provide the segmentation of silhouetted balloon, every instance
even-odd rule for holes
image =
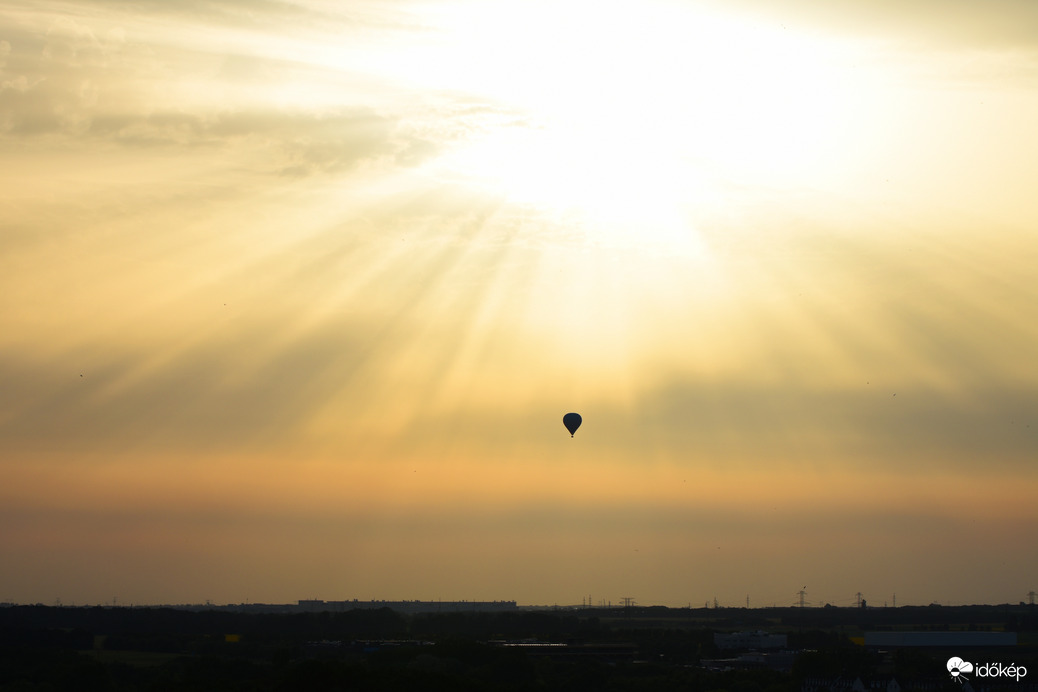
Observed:
[[[582,422],[582,418],[579,414],[570,412],[564,415],[563,420],[564,425],[571,434],[571,438],[573,435],[580,426]]]

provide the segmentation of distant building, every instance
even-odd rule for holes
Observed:
[[[796,653],[788,651],[774,651],[764,652],[758,651],[739,654],[733,657],[718,659],[701,659],[700,666],[712,670],[734,670],[767,669],[782,671],[790,671],[796,658]]]
[[[406,614],[448,612],[493,612],[514,611],[518,609],[517,601],[390,601],[380,600],[362,601],[358,600],[330,601],[308,599],[298,601],[298,608],[307,611],[326,611],[339,612],[357,609],[371,609],[388,608],[397,612]]]

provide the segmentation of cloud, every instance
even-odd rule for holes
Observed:
[[[763,2],[759,0],[737,0],[737,3],[723,3],[725,8],[739,7],[765,16],[774,21],[820,27],[837,33],[936,45],[948,48],[990,48],[1038,50],[1038,37],[1032,29],[1038,22],[1038,6],[1028,0],[995,0],[979,3],[968,0],[917,0],[913,2],[902,2],[898,0],[857,0],[853,2],[832,3],[825,0],[786,0],[782,2]]]
[[[644,394],[626,422],[613,412],[605,427],[623,430],[617,437],[632,433],[635,427],[656,447],[668,450],[673,458],[745,469],[756,464],[788,466],[832,464],[840,468],[903,468],[906,463],[919,472],[968,471],[982,463],[987,470],[1029,471],[1038,443],[1038,419],[1034,415],[1038,390],[1010,385],[980,387],[953,394],[916,385],[902,386],[879,377],[852,388],[811,388],[788,382],[781,386],[728,383],[720,384],[676,380]]]
[[[343,109],[327,113],[258,111],[215,114],[211,117],[172,111],[142,115],[102,116],[92,119],[82,136],[103,139],[129,147],[199,147],[222,148],[240,146],[269,152],[271,163],[269,168],[281,174],[304,175],[344,171],[365,161],[415,159],[412,150],[423,145],[430,151],[436,151],[431,144],[411,140],[397,141],[394,132],[395,121],[366,109]]]
[[[332,324],[270,352],[254,361],[246,355],[267,347],[278,332],[276,327],[247,329],[235,334],[229,344],[217,338],[169,355],[158,352],[113,354],[87,365],[75,362],[76,354],[66,354],[70,363],[9,356],[0,361],[0,372],[6,385],[0,393],[0,434],[9,452],[19,449],[93,452],[127,449],[211,450],[228,447],[258,449],[273,443],[297,438],[312,414],[347,387],[354,374],[371,355],[364,329]]]
[[[383,161],[396,165],[415,165],[438,152],[436,144],[416,136],[398,133],[399,121],[363,107],[347,107],[315,111],[256,108],[214,112],[167,109],[145,111],[134,104],[118,105],[98,96],[98,90],[88,78],[74,86],[71,80],[53,76],[30,77],[24,74],[4,81],[0,97],[0,136],[17,137],[61,136],[85,147],[107,142],[132,149],[174,148],[237,151],[239,155],[265,154],[259,169],[292,176],[342,172],[365,162]]]
[[[438,146],[414,129],[403,130],[401,115],[347,102],[365,100],[360,94],[332,105],[289,105],[279,98],[269,99],[274,90],[297,89],[320,95],[330,89],[347,89],[342,77],[320,66],[304,65],[290,58],[252,54],[258,47],[246,42],[221,50],[215,46],[147,44],[132,31],[89,17],[58,17],[45,28],[12,28],[0,49],[0,144],[25,146],[40,138],[58,139],[77,148],[110,145],[145,151],[163,147],[190,155],[206,148],[233,157],[231,166],[296,177],[347,171],[365,162],[381,161],[389,165],[414,166],[436,154]],[[196,5],[216,11],[210,2]],[[211,98],[222,91],[227,98]],[[281,12],[281,3],[270,3]],[[243,72],[254,76],[243,80]]]
[[[297,1],[275,0],[248,0],[231,4],[212,0],[183,0],[173,3],[156,0],[92,0],[90,5],[97,10],[117,17],[139,17],[207,26],[283,31],[287,26],[334,29],[397,27],[404,23],[398,9],[376,2],[354,2],[347,6],[335,7],[309,0]]]

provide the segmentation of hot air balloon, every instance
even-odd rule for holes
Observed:
[[[571,438],[580,426],[582,422],[582,418],[579,414],[570,412],[564,415],[563,420],[563,424],[571,434]]]

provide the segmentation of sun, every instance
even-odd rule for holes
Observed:
[[[623,7],[616,3],[526,3],[441,5],[428,21],[445,27],[441,42],[420,54],[422,68],[414,78],[436,88],[462,90],[508,108],[515,116],[474,130],[438,162],[445,169],[516,203],[571,213],[596,229],[595,240],[605,243],[656,243],[684,253],[703,251],[696,237],[695,218],[706,209],[723,207],[732,191],[752,186],[785,188],[827,178],[847,120],[856,116],[850,85],[835,70],[844,49],[819,37],[787,34],[783,28],[711,13],[696,5],[656,2]]]

